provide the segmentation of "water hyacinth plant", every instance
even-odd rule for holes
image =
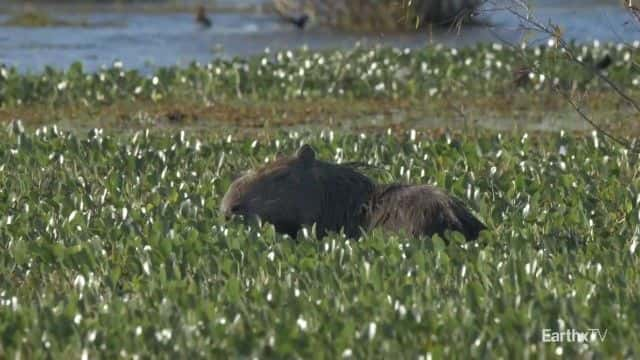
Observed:
[[[159,68],[151,74],[127,69],[121,61],[94,73],[84,71],[80,62],[63,71],[49,68],[40,73],[23,74],[14,68],[0,67],[0,107],[13,107],[36,103],[55,106],[67,104],[92,107],[124,100],[156,102],[167,99],[205,101],[231,99],[248,99],[271,100],[337,98],[358,99],[375,97],[398,98],[436,98],[453,93],[463,95],[507,95],[516,91],[550,91],[555,84],[568,89],[577,84],[587,89],[607,89],[607,85],[588,71],[574,66],[566,59],[561,50],[545,46],[528,47],[515,49],[498,44],[490,44],[460,49],[435,46],[417,50],[388,48],[382,47],[320,52],[306,50],[274,52],[266,51],[264,55],[248,59],[216,60],[206,64],[194,63],[186,67],[173,67]],[[614,63],[606,70],[609,78],[633,92],[640,86],[640,73],[637,66],[640,42],[630,45],[616,44],[574,45],[574,52],[587,62],[595,62],[608,53]],[[514,80],[518,73],[528,62],[536,64],[536,71],[526,68],[527,86],[514,87]]]
[[[475,135],[451,133],[436,136],[408,130],[405,134],[342,134],[331,132],[281,132],[269,140],[237,139],[222,133],[166,134],[150,131],[115,135],[96,129],[80,136],[53,126],[27,130],[17,123],[0,132],[0,331],[2,357],[152,357],[156,356],[239,357],[366,357],[531,356],[630,357],[639,351],[640,261],[638,255],[640,180],[636,168],[638,156],[597,135],[499,133],[479,130]],[[292,153],[302,142],[312,144],[322,158],[338,161],[360,161],[378,168],[370,174],[377,179],[438,184],[470,204],[491,229],[477,243],[465,244],[456,233],[448,239],[413,239],[374,232],[355,242],[337,234],[316,240],[311,228],[298,240],[276,234],[271,225],[226,222],[218,212],[218,202],[237,171],[274,159],[276,152]],[[543,343],[543,329],[573,329],[606,329],[605,340],[580,343]]]
[[[92,73],[78,63],[68,68],[26,73],[0,65],[0,122],[28,115],[30,121],[6,121],[0,133],[0,358],[276,358],[543,358],[561,356],[584,358],[631,358],[640,352],[640,259],[640,180],[633,114],[611,89],[608,79],[636,99],[640,83],[638,43],[569,45],[584,67],[578,67],[554,41],[539,46],[512,47],[485,43],[471,48],[450,48],[438,45],[415,50],[380,47],[333,51],[266,51],[259,56],[143,70],[130,69],[121,60]],[[362,170],[380,182],[424,183],[442,187],[469,205],[489,229],[476,242],[466,243],[459,233],[420,239],[374,231],[354,240],[337,233],[318,239],[312,226],[294,238],[277,234],[270,223],[225,218],[218,208],[223,195],[238,173],[274,160],[279,153],[291,154],[303,144],[311,144],[321,159],[362,164]],[[466,123],[473,103],[485,121],[501,106],[510,119],[556,117],[564,125],[567,113],[543,106],[566,91],[608,121],[621,121],[629,146],[621,146],[599,132],[537,132],[488,130]],[[376,16],[386,16],[379,26],[414,27],[424,12],[400,7],[402,2],[372,1],[374,12],[334,18],[345,29],[366,30]],[[442,129],[452,123],[419,112],[417,123],[435,120],[439,128],[426,132],[412,128],[407,109],[452,108],[465,122],[460,131]],[[229,130],[218,122],[187,123],[181,109],[194,107],[214,117],[223,112],[244,132]],[[574,342],[545,342],[546,332],[598,330],[600,336]],[[345,130],[332,115],[348,107],[347,118],[367,117],[365,125]],[[123,111],[122,131],[91,127]],[[163,128],[150,109],[171,104],[166,116],[175,128]],[[611,61],[600,79],[588,68],[605,58]],[[271,118],[293,123],[289,130],[268,126]],[[314,110],[325,123],[313,124],[305,115]],[[367,124],[374,123],[388,131],[365,131]],[[290,120],[302,112],[303,126]],[[434,2],[410,1],[416,7]],[[77,113],[94,122],[81,122]]]

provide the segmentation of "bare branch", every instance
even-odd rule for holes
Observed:
[[[614,136],[614,135],[607,131],[590,118],[582,108],[574,102],[572,98],[566,92],[562,90],[557,87],[554,87],[555,90],[565,98],[565,99],[574,109],[580,116],[580,117],[588,123],[597,131],[602,134],[609,139],[630,150],[630,151],[637,152],[630,142],[622,138]]]
[[[640,22],[640,8],[632,4],[632,0],[628,0],[628,2],[626,6],[634,17]]]
[[[518,18],[525,24],[530,25],[526,29],[534,30],[548,35],[554,39],[556,43],[567,55],[570,60],[578,64],[592,73],[608,85],[622,98],[628,103],[635,108],[636,111],[640,112],[640,104],[632,98],[616,84],[599,70],[594,68],[578,58],[573,52],[570,47],[564,39],[558,26],[551,24],[547,26],[544,25],[540,22],[528,11],[526,16],[513,9],[508,7],[506,10]],[[517,3],[522,4],[522,2],[517,0],[513,0]],[[640,15],[640,11],[636,14]]]
[[[601,70],[607,67],[611,59],[606,57],[594,66],[583,61],[573,53],[572,49],[563,37],[561,29],[556,25],[551,23],[544,25],[539,21],[535,19],[526,3],[521,0],[511,0],[516,6],[524,9],[524,14],[513,7],[505,7],[504,9],[519,19],[521,23],[521,29],[542,33],[550,37],[554,40],[556,47],[562,50],[568,59],[573,62],[578,64],[589,72],[603,81],[619,96],[632,106],[636,111],[640,112],[640,105],[623,90],[603,73]],[[615,136],[590,118],[587,114],[574,100],[569,92],[556,85],[552,88],[557,92],[567,101],[583,120],[587,122],[590,126],[610,140],[636,153],[640,153],[639,149],[630,142],[623,138]],[[629,1],[628,7],[640,23],[640,9],[631,5],[631,1]],[[509,42],[504,39],[500,39],[501,41],[517,50],[517,45]],[[532,64],[531,68],[540,73],[539,65]]]

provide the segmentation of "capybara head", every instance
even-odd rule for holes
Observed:
[[[308,146],[302,146],[293,157],[282,157],[267,166],[251,171],[233,182],[222,200],[221,211],[226,215],[256,216],[275,225],[277,231],[295,236],[301,225],[312,222],[317,216],[321,201],[317,181],[313,178],[311,170],[315,161],[315,154],[312,148]]]
[[[294,238],[303,225],[309,226],[316,224],[318,234],[322,235],[328,231],[336,231],[344,230],[349,236],[355,236],[359,230],[362,223],[362,209],[374,189],[374,183],[363,175],[348,167],[317,160],[313,149],[308,145],[303,145],[294,156],[280,158],[270,164],[250,172],[234,181],[230,186],[222,201],[220,209],[225,216],[236,215],[247,217],[257,217],[274,225],[278,232],[289,234]]]

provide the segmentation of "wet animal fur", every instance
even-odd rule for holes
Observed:
[[[231,184],[220,205],[220,211],[226,215],[256,216],[274,225],[277,231],[294,237],[302,227],[315,224],[318,236],[323,236],[329,232],[344,232],[348,237],[355,238],[365,231],[378,227],[393,232],[402,232],[414,236],[442,234],[447,230],[459,231],[468,240],[474,240],[485,227],[464,205],[461,201],[447,194],[443,190],[427,185],[405,185],[401,184],[379,185],[352,167],[316,160],[314,151],[309,145],[303,145],[294,156],[280,158],[274,162],[239,178]]]
[[[413,236],[443,234],[447,230],[454,230],[460,232],[469,240],[476,239],[480,231],[485,228],[483,224],[473,216],[461,201],[447,194],[440,189],[427,185],[409,185],[393,184],[378,186],[370,202],[371,209],[369,213],[367,228],[372,229],[378,227],[395,232],[404,232]]]

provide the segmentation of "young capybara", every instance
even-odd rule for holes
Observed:
[[[303,145],[294,156],[279,158],[274,162],[240,177],[231,184],[220,205],[220,210],[225,216],[238,215],[249,217],[255,216],[274,225],[277,232],[295,237],[302,226],[316,225],[317,236],[323,236],[327,233],[344,231],[345,235],[352,238],[358,237],[362,232],[378,227],[395,232],[403,232],[413,236],[443,234],[445,230],[455,230],[463,234],[467,240],[474,240],[485,227],[459,200],[434,187],[426,185],[405,185],[399,184],[379,185],[350,166],[334,164],[316,159],[314,150],[308,145]]]

